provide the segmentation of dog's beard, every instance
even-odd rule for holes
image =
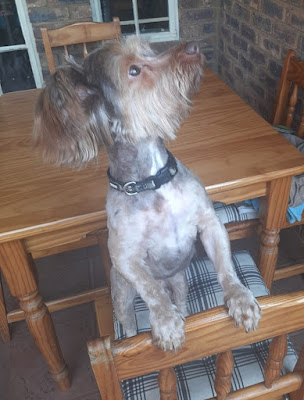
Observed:
[[[116,130],[119,126],[119,133],[123,139],[133,143],[142,140],[159,137],[165,140],[174,140],[176,132],[179,128],[181,123],[187,116],[191,107],[193,94],[197,91],[202,73],[202,69],[196,65],[191,65],[186,69],[181,67],[171,71],[169,70],[163,72],[154,83],[154,87],[149,86],[140,88],[139,91],[137,86],[132,87],[127,96],[123,96],[124,99],[129,99],[121,104],[122,110],[125,110],[124,119],[124,125],[120,124],[116,121]]]

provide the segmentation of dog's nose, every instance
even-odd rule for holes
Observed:
[[[187,42],[185,49],[185,53],[189,55],[194,55],[199,53],[199,47],[197,43],[195,42],[189,42],[188,44]]]

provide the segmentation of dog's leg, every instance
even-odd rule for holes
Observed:
[[[224,295],[224,300],[229,312],[229,316],[233,317],[237,326],[243,325],[246,331],[258,329],[257,328],[261,313],[258,303],[250,290],[242,285],[237,276],[232,264],[229,238],[226,230],[216,215],[211,205],[208,209],[202,212],[199,227],[200,238],[210,259],[213,263],[215,269],[218,275],[218,280],[223,289]]]
[[[147,272],[146,267],[143,261],[139,262],[137,258],[137,257],[126,259],[120,259],[112,256],[112,268],[116,268],[121,275],[130,283],[145,302],[150,312],[150,323],[152,332],[153,342],[165,351],[171,351],[179,348],[185,339],[184,326],[184,319],[177,306],[173,304],[168,293],[160,282],[156,280]],[[126,327],[128,317],[120,314],[116,316],[122,324]],[[120,288],[116,285],[116,290],[124,290],[123,286]],[[119,298],[121,294],[117,293],[116,296]]]
[[[134,299],[136,295],[136,291],[119,273],[115,268],[111,268],[111,291],[114,310],[116,316],[120,323],[124,326],[126,333],[127,337],[133,336],[137,334],[134,306]]]
[[[181,271],[172,277],[168,279],[168,285],[171,293],[171,297],[174,303],[177,307],[181,314],[185,317],[188,315],[187,304],[188,284],[187,280],[185,276],[185,272]]]

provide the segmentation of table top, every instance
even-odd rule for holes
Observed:
[[[16,238],[27,237],[37,233],[53,231],[63,226],[74,226],[82,222],[92,222],[105,218],[105,202],[108,185],[106,174],[108,163],[106,152],[102,150],[98,159],[81,170],[76,170],[44,164],[38,151],[32,148],[32,140],[33,113],[36,99],[39,93],[38,89],[11,93],[0,96],[0,242]],[[243,101],[211,71],[206,70],[200,90],[195,96],[193,109],[189,117],[184,122],[176,140],[168,145],[173,154],[202,179],[209,194],[213,195],[217,193],[279,178],[304,173],[304,157]]]

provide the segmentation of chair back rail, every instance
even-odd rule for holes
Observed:
[[[151,333],[143,333],[131,338],[111,342],[109,338],[101,338],[88,343],[88,349],[93,369],[103,400],[122,399],[120,381],[159,370],[168,370],[161,373],[160,382],[165,382],[161,390],[164,394],[161,400],[177,399],[171,387],[175,379],[170,368],[200,358],[220,353],[217,365],[220,371],[216,373],[218,395],[220,399],[277,399],[281,395],[291,391],[300,390],[303,383],[303,362],[299,364],[298,370],[288,375],[278,378],[278,368],[285,353],[286,334],[290,332],[304,328],[304,291],[294,293],[260,297],[259,301],[262,311],[262,318],[257,331],[247,333],[241,328],[237,328],[223,306],[215,308],[187,317],[185,326],[186,332],[186,342],[178,352],[164,352],[152,344]],[[249,388],[255,392],[254,396],[244,397],[238,397],[245,389],[227,395],[230,388],[230,380],[233,364],[231,349],[243,346],[274,337],[279,337],[271,347],[268,364],[265,368],[268,375],[268,389],[263,382],[263,392],[259,384]],[[303,397],[294,397],[293,400],[303,400]],[[170,390],[172,393],[171,397],[165,397]],[[270,372],[274,368],[274,373]]]
[[[69,55],[67,46],[77,44],[83,44],[83,55],[85,58],[88,54],[86,43],[115,39],[119,40],[121,37],[120,21],[118,17],[114,17],[112,22],[105,23],[89,22],[76,23],[62,27],[57,29],[49,30],[45,27],[41,27],[41,32],[47,60],[50,72],[52,74],[56,71],[52,48],[63,46],[64,50],[65,56]]]
[[[282,124],[291,127],[294,116],[295,107],[298,99],[298,88],[304,88],[304,62],[296,58],[296,54],[294,50],[288,50],[284,63],[279,86],[276,103],[274,116],[273,120],[273,124],[277,125]],[[304,112],[302,109],[301,119],[298,131],[298,136],[302,138],[304,135]],[[291,93],[289,99],[288,98],[290,91]]]

